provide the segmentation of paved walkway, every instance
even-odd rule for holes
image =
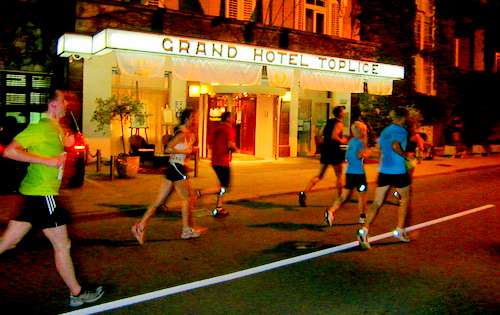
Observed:
[[[145,206],[155,198],[159,186],[162,180],[162,175],[139,174],[135,179],[115,179],[111,182],[106,174],[110,168],[103,168],[100,174],[95,173],[95,165],[89,165],[87,169],[87,176],[83,188],[67,190],[63,194],[69,195],[73,205],[71,212],[76,217],[83,216],[112,215],[134,210],[143,211]],[[312,158],[284,158],[279,160],[258,160],[234,161],[232,169],[233,173],[233,184],[231,192],[226,195],[226,201],[256,198],[266,196],[288,193],[295,193],[303,190],[309,179],[316,175],[319,169],[319,160]],[[500,155],[484,157],[448,158],[439,157],[430,161],[424,161],[418,165],[415,173],[415,177],[438,175],[480,168],[500,166]],[[193,188],[210,188],[216,186],[217,180],[209,161],[204,160],[199,163],[199,176],[193,179]],[[0,203],[2,207],[0,214],[0,222],[6,222],[13,214],[15,206],[15,196],[0,196]],[[330,189],[334,187],[334,176],[333,171],[330,167],[323,181],[319,182],[315,189]],[[379,164],[366,164],[367,177],[370,183],[375,183]],[[215,196],[205,196],[196,207],[209,209],[215,201]],[[169,208],[179,208],[181,203],[175,193],[168,203]]]

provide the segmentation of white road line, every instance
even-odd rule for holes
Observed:
[[[221,283],[263,272],[330,254],[357,247],[358,241],[348,243],[302,255],[247,269],[215,277],[189,283],[147,293],[106,303],[65,313],[62,315],[93,314],[106,311],[171,295],[203,287]],[[451,215],[421,223],[407,228],[407,231],[411,231],[474,213],[495,207],[496,206],[491,204],[464,211]],[[373,242],[393,236],[392,232],[388,232],[369,238],[369,242]]]

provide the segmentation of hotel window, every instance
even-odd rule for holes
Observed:
[[[348,11],[352,9],[350,0],[327,0],[323,1],[317,0],[297,0],[295,3],[295,27],[300,30],[321,34],[325,34],[337,36],[344,36],[351,37],[350,29],[347,30],[348,34],[343,34],[343,25],[347,20],[344,19],[350,19],[352,12]]]
[[[146,5],[150,6],[154,6],[158,7],[160,4],[160,0],[145,0],[144,3]]]
[[[435,9],[433,0],[417,0],[417,11],[415,21],[415,38],[418,50],[428,50],[434,48],[435,44]]]
[[[492,72],[500,73],[500,52],[496,52],[495,55],[495,60],[494,71]]]
[[[435,69],[432,57],[428,56],[423,56],[419,54],[415,56],[415,87],[417,92],[428,95],[436,95],[435,78]]]
[[[471,40],[467,37],[461,37],[459,38],[455,38],[455,61],[454,63],[457,68],[464,70],[471,70]]]
[[[315,0],[306,0],[305,19],[305,31],[312,32],[320,34],[325,34],[325,13],[326,15],[325,1]]]
[[[227,17],[236,19],[241,20],[250,20],[252,16],[256,4],[256,0],[226,0],[226,11]]]

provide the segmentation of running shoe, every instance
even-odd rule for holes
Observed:
[[[366,215],[367,214],[364,213],[360,214],[358,222],[360,224],[364,224],[366,220]]]
[[[137,240],[140,245],[143,245],[145,242],[144,238],[145,236],[145,227],[143,226],[138,222],[131,227],[131,231],[134,236]]]
[[[212,216],[215,218],[220,218],[225,217],[230,214],[229,213],[229,212],[222,208],[222,207],[218,207],[212,210]]]
[[[194,229],[190,227],[188,228],[183,228],[181,236],[182,239],[186,239],[197,238],[200,236],[200,233],[194,230]]]
[[[364,227],[357,230],[357,238],[359,242],[360,247],[363,249],[370,249],[371,247],[371,246],[368,240],[368,229]]]
[[[397,228],[392,232],[394,237],[399,239],[401,242],[405,242],[406,243],[410,242],[410,239],[407,234],[405,230],[400,228]]]
[[[70,301],[69,306],[74,307],[80,306],[86,303],[92,303],[98,300],[103,296],[104,292],[104,290],[102,286],[100,286],[94,289],[86,289],[82,288],[80,294],[76,296],[70,295]]]
[[[333,226],[333,222],[335,217],[335,212],[333,211],[330,212],[330,210],[328,207],[325,211],[325,223],[331,227]]]
[[[202,195],[202,191],[199,189],[195,189],[195,195],[197,199],[200,199]]]
[[[306,193],[302,191],[300,193],[299,191],[298,197],[299,203],[301,207],[306,207]]]

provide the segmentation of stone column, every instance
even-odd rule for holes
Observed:
[[[300,70],[295,68],[293,75],[291,90],[290,112],[289,115],[289,139],[290,153],[290,157],[297,157],[298,132],[298,123],[299,103],[300,85],[299,87]]]

